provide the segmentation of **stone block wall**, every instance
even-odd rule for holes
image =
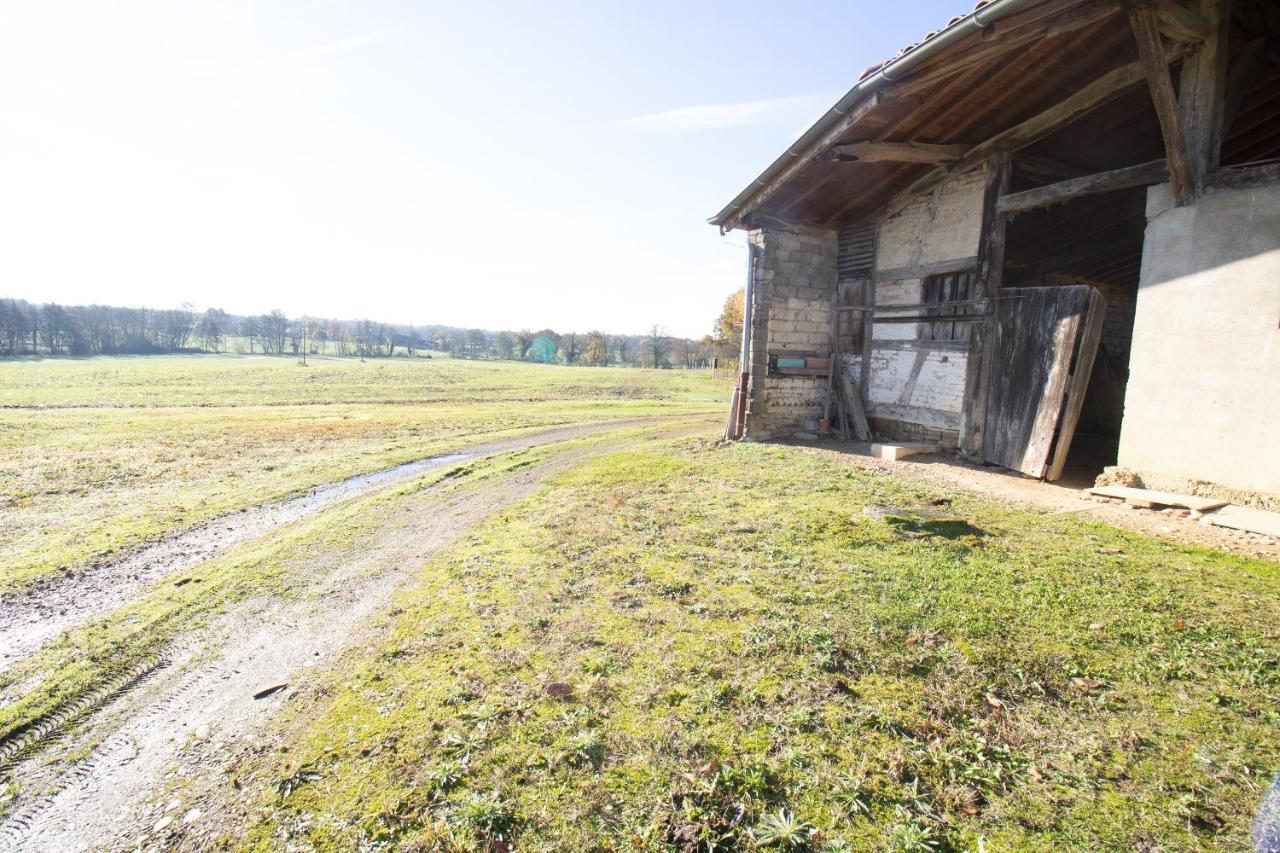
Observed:
[[[753,322],[747,427],[747,436],[758,439],[782,437],[803,429],[805,420],[820,416],[825,405],[826,377],[770,375],[768,365],[771,356],[827,355],[830,350],[830,324],[836,277],[836,232],[787,230],[771,228],[752,231],[749,238],[757,247],[753,284]]]

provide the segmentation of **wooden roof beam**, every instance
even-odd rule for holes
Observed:
[[[1082,6],[1071,8],[1042,20],[1023,25],[996,23],[989,38],[985,33],[982,40],[959,56],[948,57],[905,78],[901,82],[890,85],[889,90],[893,97],[900,97],[926,90],[941,81],[1042,40],[1048,39],[1094,25],[1117,12],[1117,7],[1113,0],[1091,0]]]
[[[1167,162],[1161,160],[1071,179],[1052,184],[1002,196],[997,203],[997,211],[1012,215],[1069,201],[1086,196],[1160,183],[1166,180],[1169,174]]]
[[[1153,104],[1162,132],[1174,200],[1180,206],[1192,201],[1195,191],[1195,182],[1180,110],[1161,39],[1155,10],[1148,5],[1131,9],[1130,20],[1141,59],[1139,64],[1143,69],[1151,94]]]
[[[1057,104],[971,148],[962,158],[951,165],[935,168],[914,182],[887,204],[884,209],[886,216],[898,212],[920,195],[953,176],[974,169],[999,150],[1017,151],[1028,146],[1072,122],[1129,88],[1136,85],[1148,76],[1145,63],[1140,61],[1116,68],[1100,76]],[[1181,44],[1164,49],[1162,58],[1167,79],[1169,64],[1180,57],[1186,49]]]
[[[1203,190],[1207,176],[1220,167],[1225,108],[1225,91],[1228,71],[1229,37],[1231,0],[1195,0],[1195,11],[1212,24],[1210,31],[1200,48],[1184,62],[1181,76],[1179,98],[1180,116],[1184,134],[1193,196],[1198,196]]]
[[[894,163],[919,163],[936,165],[956,161],[966,153],[970,146],[964,145],[942,145],[917,142],[866,142],[861,142],[835,145],[831,150],[837,157],[842,158],[839,162]]]
[[[1161,33],[1170,40],[1186,43],[1199,43],[1205,41],[1211,34],[1210,22],[1174,0],[1158,0],[1155,10],[1157,24]]]
[[[873,92],[860,101],[817,140],[803,152],[796,152],[794,159],[753,198],[731,217],[721,224],[722,231],[731,230],[739,225],[747,214],[760,208],[801,170],[811,164],[815,155],[826,150],[867,115],[885,102],[886,96],[882,90]]]

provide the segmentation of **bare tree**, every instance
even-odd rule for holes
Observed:
[[[671,341],[664,328],[658,324],[653,324],[645,340],[647,353],[651,360],[653,367],[657,368],[667,366],[669,353],[671,352]]]

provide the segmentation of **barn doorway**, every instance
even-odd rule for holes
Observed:
[[[1101,334],[1079,416],[1058,482],[1070,486],[1090,486],[1105,467],[1116,464],[1123,414],[1144,233],[1146,187],[1081,198],[1059,205],[1024,213],[1008,222],[1004,281],[1006,287],[1043,287],[1087,285],[1099,292],[1107,304]]]

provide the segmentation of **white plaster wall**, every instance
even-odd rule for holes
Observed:
[[[917,200],[896,215],[881,222],[879,228],[876,267],[878,271],[904,268],[976,255],[981,231],[981,208],[985,179],[983,170],[975,170],[955,178],[941,185],[935,194]]]
[[[867,402],[870,417],[938,430],[958,430],[964,390],[967,355],[956,349],[907,348],[907,343],[920,340],[920,323],[878,323],[873,326],[873,339],[882,343],[873,346],[868,369]],[[977,254],[980,236],[984,177],[981,171],[959,176],[941,186],[939,190],[878,224],[876,270],[878,274],[929,264],[966,259]],[[874,302],[879,310],[889,306],[919,304],[923,299],[923,279],[915,277],[876,281]],[[920,314],[920,309],[907,309],[906,314]]]
[[[1191,207],[1173,208],[1167,185],[1149,190],[1146,231],[1119,454],[1120,465],[1137,470],[1147,485],[1157,488],[1182,488],[1188,483],[1205,483],[1280,497],[1280,185],[1248,189],[1210,191]]]

